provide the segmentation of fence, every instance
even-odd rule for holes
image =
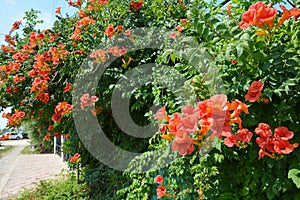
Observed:
[[[62,134],[61,137],[54,137],[54,154],[59,155],[57,156],[61,156],[60,157],[63,162],[69,159],[70,157],[70,155],[64,153],[63,150],[63,145],[66,139]]]

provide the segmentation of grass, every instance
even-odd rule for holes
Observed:
[[[72,199],[81,200],[85,200],[89,199],[89,190],[86,184],[78,184],[75,178],[75,177],[70,174],[66,174],[68,175],[60,175],[59,179],[45,180],[43,180],[34,187],[26,190],[16,198],[14,199],[19,200],[68,200]]]
[[[1,149],[0,150],[0,158],[2,158],[4,156],[15,147],[13,146],[6,146],[5,148]]]
[[[21,154],[37,154],[41,153],[39,149],[35,148],[33,148],[29,145],[30,146],[25,146],[23,150],[22,149]]]

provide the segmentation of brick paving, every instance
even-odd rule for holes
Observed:
[[[52,178],[55,178],[55,175],[67,170],[67,164],[62,162],[60,158],[56,155],[52,154],[30,154],[24,155],[20,154],[21,150],[27,145],[23,142],[7,155],[0,160],[0,199],[6,199],[15,195],[20,192],[24,189],[32,187],[34,183],[38,183],[41,180]]]

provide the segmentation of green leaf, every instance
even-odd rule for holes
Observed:
[[[267,198],[270,200],[274,199],[275,195],[272,189],[270,188],[268,188],[267,191]]]
[[[220,154],[216,154],[218,153],[214,154],[214,157],[215,161],[216,161],[220,163],[222,163],[222,162],[224,159],[224,155]]]
[[[234,51],[234,46],[235,45],[232,44],[228,45],[228,46],[225,53],[227,59],[229,60],[231,58],[231,54],[234,53],[231,51]]]
[[[227,29],[226,25],[221,23],[216,26],[216,30],[219,31]]]
[[[236,47],[237,52],[237,56],[240,57],[241,57],[242,53],[243,55],[244,49],[244,48],[239,45]]]
[[[288,178],[292,179],[293,183],[294,182],[298,189],[300,189],[300,169],[293,168],[295,169],[290,169],[288,173]]]
[[[170,57],[173,63],[175,63],[176,56],[174,52],[170,55]]]
[[[203,35],[203,33],[205,29],[205,23],[202,21],[200,21],[197,25],[197,33],[198,31],[199,35]]]

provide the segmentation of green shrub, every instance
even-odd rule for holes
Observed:
[[[36,200],[42,200],[40,199],[47,200],[66,200],[75,199],[82,200],[89,199],[89,190],[86,184],[78,184],[75,178],[76,177],[74,177],[70,175],[66,176],[67,175],[62,175],[61,177],[57,177],[57,179],[51,180],[43,180],[39,183],[35,185],[32,189],[28,189],[26,190],[20,195],[15,199],[20,200],[29,200],[27,199]]]
[[[184,33],[192,36],[197,42],[190,40],[191,48],[187,51],[195,54],[187,57],[190,63],[183,61],[180,54],[165,53],[162,60],[172,60],[176,66],[182,66],[200,61],[197,56],[198,48],[207,50],[218,67],[225,88],[228,101],[232,102],[236,99],[246,103],[250,114],[241,114],[243,128],[249,129],[253,134],[252,140],[247,145],[239,143],[231,147],[226,146],[223,140],[217,140],[209,154],[202,156],[197,149],[198,145],[194,145],[195,149],[191,155],[185,155],[172,161],[168,166],[158,171],[144,173],[140,175],[136,175],[140,168],[147,165],[147,159],[152,156],[150,151],[139,157],[132,163],[132,169],[137,170],[130,174],[133,183],[119,192],[129,199],[141,198],[145,199],[157,195],[156,189],[158,185],[154,183],[153,178],[158,174],[162,175],[168,196],[162,198],[188,199],[300,199],[300,178],[299,174],[300,166],[299,147],[300,137],[299,132],[300,128],[299,107],[300,100],[299,91],[299,64],[300,59],[299,38],[299,20],[288,19],[280,27],[275,27],[283,13],[277,14],[273,30],[266,29],[264,34],[260,35],[261,28],[252,26],[244,30],[239,27],[241,16],[249,7],[249,2],[238,1],[237,5],[233,4],[230,16],[225,9],[216,9],[212,6],[200,7],[202,0],[193,2],[187,13],[190,23]],[[290,143],[294,145],[291,152],[283,154],[272,153],[261,158],[259,152],[263,152],[267,149],[258,146],[257,141],[258,135],[254,132],[260,122],[269,124],[273,133],[275,128],[284,126],[294,133]],[[254,102],[246,102],[245,96],[251,83],[260,80],[265,84],[260,99]],[[202,78],[210,74],[200,74],[189,79],[194,85],[196,93],[200,100],[204,100],[217,93],[212,93],[207,97],[204,89],[199,89],[204,81]],[[156,142],[150,144],[159,149],[170,143],[156,135],[150,140]],[[240,128],[233,123],[231,135],[235,135]],[[173,114],[176,110],[166,104],[168,114]],[[197,132],[190,137],[197,141]],[[169,49],[165,52],[176,52],[175,49]],[[194,74],[188,71],[189,75]],[[192,67],[188,68],[192,72]]]
[[[299,103],[299,22],[291,19],[284,22],[280,27],[263,31],[259,28],[252,26],[244,30],[239,27],[241,16],[253,2],[237,0],[233,2],[231,13],[225,8],[219,8],[216,1],[209,2],[202,0],[146,0],[139,10],[130,9],[131,0],[97,1],[97,7],[90,1],[84,2],[78,1],[70,3],[81,12],[65,17],[58,14],[57,19],[50,30],[42,31],[34,27],[39,23],[37,11],[32,10],[26,13],[24,20],[23,37],[17,34],[8,41],[8,45],[4,49],[14,46],[17,51],[0,51],[2,69],[0,73],[1,83],[0,88],[1,98],[0,107],[14,106],[13,112],[21,111],[25,113],[24,120],[36,119],[32,134],[39,144],[44,143],[51,146],[51,141],[42,141],[46,135],[51,136],[63,134],[71,136],[64,145],[64,152],[71,155],[77,153],[81,154],[80,164],[84,181],[91,187],[92,196],[96,198],[106,198],[143,199],[156,198],[156,185],[152,182],[156,174],[164,175],[168,192],[180,199],[210,198],[215,199],[248,199],[253,197],[259,199],[299,199],[299,147],[288,155],[274,155],[258,160],[258,152],[266,149],[260,149],[255,140],[259,137],[254,134],[250,142],[241,146],[235,144],[230,148],[224,145],[223,139],[218,140],[210,153],[202,157],[196,154],[188,155],[173,160],[167,168],[147,173],[121,173],[106,167],[90,154],[80,140],[70,111],[60,115],[60,121],[55,118],[62,109],[56,109],[62,102],[71,103],[73,95],[64,87],[76,79],[76,75],[86,58],[98,44],[110,41],[105,33],[106,28],[113,24],[116,30],[118,25],[122,25],[124,30],[131,30],[142,27],[149,27],[160,30],[171,29],[175,31],[175,35],[184,34],[189,37],[182,42],[178,36],[178,46],[186,46],[186,52],[178,52],[174,46],[161,50],[153,50],[145,49],[134,52],[129,52],[111,64],[99,82],[95,92],[99,99],[95,104],[97,117],[101,126],[112,143],[126,150],[145,153],[134,159],[130,168],[147,167],[147,159],[153,157],[153,150],[161,149],[168,144],[158,133],[150,139],[150,146],[147,139],[135,138],[123,132],[114,121],[111,106],[111,96],[118,80],[127,72],[142,64],[153,63],[169,65],[187,79],[186,83],[190,85],[189,89],[200,102],[223,90],[230,102],[238,99],[244,102],[244,97],[251,83],[260,80],[264,85],[261,97],[257,102],[246,103],[250,114],[241,114],[242,125],[253,133],[260,122],[268,123],[272,130],[283,125],[296,134],[291,141],[292,144],[299,143],[300,134]],[[130,100],[129,108],[131,116],[137,124],[144,125],[154,119],[148,109],[154,104],[165,104],[169,114],[180,112],[182,102],[174,96],[175,91],[170,91],[154,82],[137,89]],[[21,53],[27,44],[32,45],[27,58],[18,62],[21,66],[19,70],[10,70],[11,66],[18,68],[13,55],[17,52]],[[211,73],[205,59],[198,55],[205,50],[217,66],[217,73]],[[241,128],[234,123],[231,135],[236,133]],[[52,48],[58,48],[62,53],[54,56]],[[87,132],[94,128],[87,124],[82,125]],[[27,77],[22,81],[15,81],[17,75]],[[159,158],[154,167],[159,167],[163,159]],[[200,64],[205,64],[201,72],[196,69]],[[21,119],[15,117],[13,121],[17,126]],[[39,62],[35,61],[47,54],[46,59]],[[208,78],[214,86],[209,88]],[[91,142],[98,143],[87,134]],[[275,20],[275,27],[279,19],[278,14]],[[133,60],[126,64],[130,56]],[[78,100],[73,106],[79,106]],[[48,131],[48,126],[54,128]],[[180,21],[187,20],[185,24]],[[272,2],[281,3],[277,0]]]

